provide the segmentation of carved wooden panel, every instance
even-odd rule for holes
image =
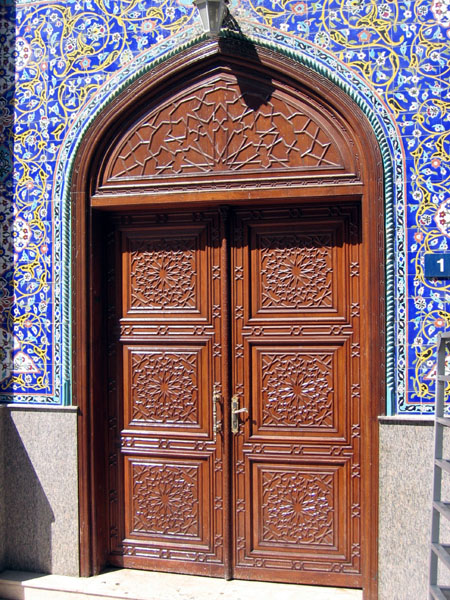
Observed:
[[[271,428],[276,430],[287,429],[315,428],[328,429],[335,427],[337,418],[335,403],[340,391],[335,372],[338,367],[336,363],[336,349],[309,347],[305,344],[301,347],[253,347],[252,358],[253,387],[252,392],[252,414],[261,429]]]
[[[338,531],[336,526],[339,518],[338,502],[339,500],[336,470],[322,469],[316,466],[314,470],[309,467],[299,467],[288,469],[262,467],[258,468],[259,488],[258,499],[262,500],[259,507],[261,523],[259,544],[274,546],[278,544],[291,547],[303,548],[334,547]]]
[[[300,314],[323,313],[336,313],[342,310],[345,305],[345,282],[337,277],[338,249],[341,245],[342,233],[342,222],[329,219],[326,223],[318,223],[310,221],[306,228],[303,220],[296,219],[289,222],[278,224],[269,232],[265,224],[252,223],[247,233],[251,250],[252,279],[255,290],[252,300],[252,316],[257,317],[278,313],[281,317],[289,315],[294,318]],[[348,266],[343,274],[347,276]]]
[[[131,461],[133,488],[133,494],[131,499],[132,533],[159,537],[163,536],[171,539],[183,537],[200,537],[200,532],[202,491],[199,487],[200,482],[198,465],[193,466],[182,464],[140,461],[136,462]]]
[[[261,250],[260,261],[261,284],[260,291],[260,308],[284,308],[291,309],[308,308],[312,309],[332,306],[332,259],[331,255],[333,243],[330,234],[314,235],[305,233],[299,234],[263,235],[258,239]]]
[[[189,309],[196,308],[196,290],[195,239],[173,239],[157,238],[150,240],[133,240],[130,246],[130,284],[131,300],[130,304],[132,309],[138,308],[157,309],[178,308]]]
[[[178,97],[176,102],[158,107],[157,111],[139,123],[120,149],[111,169],[111,177],[115,178],[202,172],[216,170],[233,170],[337,167],[343,165],[340,153],[324,126],[311,116],[311,110],[287,103],[275,92],[268,101],[264,89],[260,91],[260,107],[256,110],[249,107],[235,80],[227,77],[227,81],[210,82],[185,96]]]
[[[205,244],[205,229],[185,225],[175,232],[172,228],[158,227],[151,231],[130,231],[125,234],[123,242],[124,247],[123,260],[124,278],[128,280],[128,285],[124,290],[125,313],[139,313],[166,314],[170,310],[174,315],[195,315],[201,311],[202,293],[204,284],[199,278],[199,274],[206,265],[198,263],[205,259],[200,250]]]
[[[125,348],[125,367],[128,376],[125,380],[128,384],[124,391],[131,413],[127,415],[132,424],[145,423],[148,427],[193,426],[200,426],[201,404],[205,399],[200,396],[202,379],[207,380],[208,375],[205,352],[206,348],[180,348],[143,346],[129,347]]]
[[[223,173],[232,173],[240,178],[247,173],[260,173],[264,178],[271,174],[323,174],[356,175],[357,169],[347,133],[331,110],[321,105],[315,106],[289,85],[275,78],[262,80],[259,75],[240,74],[234,66],[233,73],[225,68],[213,75],[204,76],[166,100],[156,99],[147,103],[150,107],[116,143],[106,162],[101,187],[116,186],[125,181],[131,186],[145,181],[151,186],[159,182],[197,177],[211,179]]]

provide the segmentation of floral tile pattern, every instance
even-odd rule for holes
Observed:
[[[4,0],[0,9],[0,400],[33,403],[66,403],[70,397],[70,279],[68,275],[70,239],[68,186],[73,155],[86,129],[100,109],[140,72],[201,36],[199,18],[191,0]],[[450,0],[394,0],[387,2],[364,0],[230,0],[229,10],[245,34],[258,43],[271,45],[329,76],[360,104],[374,127],[385,157],[388,306],[388,366],[389,410],[404,413],[425,413],[433,411],[436,334],[450,327],[450,287],[447,280],[426,280],[423,269],[425,252],[448,252],[450,231]]]

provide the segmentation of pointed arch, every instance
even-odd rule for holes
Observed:
[[[384,193],[384,233],[386,305],[385,309],[386,377],[386,414],[393,414],[402,403],[406,388],[406,345],[396,345],[395,340],[406,338],[406,311],[405,298],[400,295],[397,299],[398,310],[394,310],[395,289],[405,289],[404,270],[396,262],[405,260],[406,253],[404,196],[405,192],[404,153],[400,135],[394,118],[381,98],[361,77],[324,50],[318,52],[314,45],[300,38],[277,31],[275,40],[273,30],[260,24],[256,27],[242,23],[242,30],[246,38],[254,42],[256,48],[266,49],[305,67],[349,97],[359,108],[371,127],[381,153]],[[55,266],[55,284],[61,291],[62,311],[55,315],[55,342],[61,351],[61,367],[55,375],[55,400],[69,406],[72,401],[72,362],[71,289],[72,189],[71,184],[78,151],[93,123],[98,120],[107,106],[114,106],[119,96],[130,93],[132,84],[178,55],[192,54],[192,49],[203,47],[202,39],[193,31],[193,38],[189,39],[184,32],[171,38],[170,43],[150,48],[108,80],[92,98],[74,120],[62,144],[55,168],[54,207],[57,237],[61,242],[60,263]]]
[[[368,599],[376,595],[376,507],[372,505],[378,490],[376,416],[384,407],[384,204],[383,159],[374,131],[363,112],[349,96],[324,76],[269,49],[257,48],[242,41],[221,39],[204,42],[176,55],[136,80],[110,102],[90,125],[79,145],[72,171],[71,194],[73,210],[72,230],[73,308],[73,399],[80,407],[80,473],[82,574],[89,574],[101,568],[104,554],[101,538],[102,522],[95,507],[104,493],[101,473],[104,436],[95,434],[104,415],[93,403],[102,392],[94,376],[97,366],[100,316],[95,316],[98,270],[92,260],[102,241],[92,237],[98,213],[126,208],[132,211],[147,206],[179,206],[187,202],[192,206],[217,206],[224,203],[224,193],[232,205],[272,202],[313,201],[327,196],[362,202],[362,236],[367,242],[362,265],[366,270],[363,310],[372,315],[371,342],[364,345],[374,400],[364,417],[367,452],[365,460],[374,462],[364,487],[366,548],[368,553],[364,558],[364,585]],[[225,107],[221,118],[201,116],[193,130],[201,143],[194,154],[199,160],[183,161],[193,144],[185,148],[176,134],[180,121],[184,132],[189,132],[186,119],[172,110],[173,106],[198,102],[216,105],[215,91],[230,93],[230,105]],[[220,149],[230,147],[230,123],[242,124],[249,103],[268,106],[268,110],[260,113],[265,124],[251,122],[237,140],[232,162]],[[265,159],[274,166],[269,172],[261,159],[261,149],[255,150],[255,140],[262,125],[273,131],[275,145],[264,149]],[[221,144],[211,143],[211,122],[224,124],[221,134],[227,139]],[[289,139],[300,140],[304,133],[305,145],[289,150]],[[277,108],[282,98],[289,109],[282,114]],[[208,157],[208,148],[219,149],[218,156]],[[310,151],[312,138],[322,151]],[[243,147],[246,151],[236,164],[235,157]],[[172,157],[178,155],[183,159],[174,165]],[[251,163],[250,175],[240,177]],[[161,140],[174,142],[164,149]],[[247,153],[249,139],[254,147]],[[278,146],[285,144],[281,155]]]

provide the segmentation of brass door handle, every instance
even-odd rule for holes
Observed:
[[[213,400],[212,406],[213,418],[213,428],[214,442],[217,438],[217,434],[220,430],[220,424],[217,419],[217,405],[220,401],[221,396],[218,384],[214,384],[213,391],[213,396],[212,400]]]
[[[231,427],[232,433],[237,434],[239,431],[239,413],[248,413],[248,408],[239,408],[239,399],[238,395],[234,395],[231,400]]]

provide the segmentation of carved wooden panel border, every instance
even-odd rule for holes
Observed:
[[[125,464],[129,471],[128,477],[133,483],[132,495],[125,503],[130,510],[128,526],[125,533],[127,539],[134,537],[138,539],[146,537],[170,540],[170,544],[177,543],[183,545],[189,540],[202,540],[202,520],[209,517],[209,512],[204,505],[204,490],[202,490],[202,463],[197,461],[185,462],[151,459],[138,459],[128,458]]]
[[[284,554],[291,555],[295,551],[295,560],[304,560],[306,555],[310,561],[312,567],[315,562],[322,569],[320,551],[339,553],[343,549],[338,547],[339,531],[343,529],[343,524],[338,525],[338,520],[346,517],[338,505],[345,502],[346,495],[339,482],[339,471],[343,465],[324,466],[318,465],[298,465],[289,468],[274,464],[254,463],[254,476],[258,489],[256,510],[260,513],[259,518],[262,525],[255,533],[253,549],[279,551],[279,544],[283,547]]]
[[[325,429],[329,436],[340,430],[342,435],[345,427],[341,420],[345,414],[345,387],[337,374],[341,369],[338,364],[343,357],[342,347],[326,345],[312,347],[303,340],[296,340],[299,345],[272,345],[266,344],[259,346],[251,343],[251,355],[252,387],[251,394],[252,436],[263,436],[264,432],[275,435],[305,431],[325,434]]]
[[[125,377],[123,394],[126,410],[124,427],[128,429],[131,427],[146,428],[154,434],[166,435],[168,430],[185,434],[187,430],[202,430],[206,435],[209,412],[207,391],[209,387],[200,384],[208,382],[208,356],[211,352],[210,345],[206,343],[202,346],[165,346],[160,344],[131,346],[124,346],[124,367]]]
[[[181,223],[175,231],[173,227],[161,226],[153,228],[151,232],[147,230],[132,230],[123,234],[123,263],[124,275],[129,281],[129,285],[124,291],[124,317],[151,316],[154,320],[163,314],[166,321],[169,313],[172,319],[190,319],[198,321],[201,316],[206,322],[208,318],[207,307],[207,289],[204,282],[199,277],[199,273],[207,267],[204,263],[200,264],[207,257],[199,251],[206,245],[205,227]]]
[[[345,313],[348,293],[345,284],[348,274],[348,267],[344,264],[344,270],[340,278],[333,277],[333,267],[336,263],[338,249],[342,245],[343,223],[341,219],[329,214],[326,225],[323,221],[311,219],[311,209],[293,208],[289,210],[290,227],[253,223],[251,231],[251,245],[255,250],[252,255],[251,262],[253,289],[251,297],[251,319],[257,321],[277,317],[282,321],[289,318],[290,322],[302,320],[302,315],[313,314],[324,317],[345,318]],[[259,211],[253,211],[256,217]]]

